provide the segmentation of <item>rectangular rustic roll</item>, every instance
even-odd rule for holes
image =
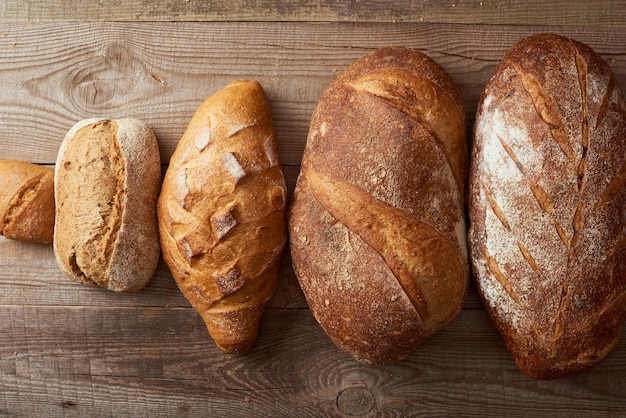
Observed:
[[[58,266],[67,277],[78,282],[95,285],[118,292],[136,292],[145,287],[156,271],[160,254],[156,215],[156,201],[160,187],[160,161],[158,145],[155,136],[146,124],[134,118],[119,119],[86,119],[75,124],[67,133],[61,145],[55,167],[55,192],[56,214],[53,246]]]
[[[320,97],[313,116],[290,215],[290,245],[294,269],[314,316],[334,343],[356,359],[369,364],[379,365],[397,362],[455,317],[461,309],[469,278],[464,211],[467,165],[463,105],[453,81],[434,61],[418,51],[400,47],[385,47],[359,59],[338,76]]]
[[[626,104],[616,81],[606,63],[588,47],[571,39],[551,34],[538,34],[522,40],[508,51],[486,87],[480,100],[474,131],[469,198],[471,256],[476,283],[490,315],[518,366],[526,374],[537,379],[550,379],[587,370],[604,359],[615,346],[626,314]]]

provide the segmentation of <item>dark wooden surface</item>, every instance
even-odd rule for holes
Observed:
[[[487,316],[473,286],[457,319],[398,364],[379,369],[359,364],[334,347],[313,318],[300,291],[287,254],[282,261],[278,288],[263,319],[258,341],[248,355],[223,355],[210,339],[202,321],[179,292],[163,262],[148,287],[136,295],[122,295],[70,282],[59,272],[50,246],[20,243],[0,238],[0,416],[266,417],[373,416],[626,416],[626,340],[621,341],[607,360],[588,373],[547,382],[533,381],[519,372]],[[313,108],[321,92],[345,66],[381,45],[402,45],[425,51],[451,74],[463,95],[470,134],[479,95],[503,53],[522,37],[539,32],[556,32],[589,44],[610,64],[622,88],[626,90],[626,1],[418,1],[284,2],[276,0],[240,1],[29,1],[1,3],[0,9],[0,157],[53,165],[64,133],[78,120],[88,117],[137,117],[147,122],[158,136],[164,168],[195,108],[203,99],[236,78],[254,78],[261,82],[270,97],[288,187],[293,190]]]

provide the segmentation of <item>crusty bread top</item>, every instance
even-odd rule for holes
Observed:
[[[54,184],[53,177],[54,173],[52,169],[35,164],[13,160],[0,160],[0,234],[12,239],[24,241],[30,241],[42,243],[51,243],[53,238],[54,216]]]
[[[456,248],[462,259],[467,260],[464,218],[451,223],[448,217],[459,217],[459,204],[464,204],[468,166],[468,155],[466,146],[463,108],[459,93],[451,78],[431,59],[418,51],[400,47],[385,47],[363,57],[340,74],[325,91],[313,116],[302,165],[303,171],[312,170],[352,184],[368,192],[372,197],[409,214],[441,231]],[[451,179],[456,182],[456,187],[449,187]],[[417,137],[424,137],[423,143]]]
[[[604,356],[598,355],[615,342],[625,314],[623,307],[626,293],[625,254],[626,197],[624,193],[626,178],[626,107],[619,88],[608,66],[587,46],[560,36],[542,34],[523,39],[507,53],[484,91],[477,114],[471,178],[470,212],[472,223],[470,231],[475,272],[481,294],[515,355],[530,375],[549,377],[597,362]]]
[[[465,197],[468,165],[467,150],[465,139],[465,113],[458,89],[448,74],[430,58],[418,51],[400,47],[384,47],[361,58],[358,65],[351,65],[333,81],[333,86],[340,86],[371,95],[387,103],[394,108],[419,122],[420,126],[433,136],[446,157],[462,196]],[[324,93],[332,95],[334,91],[330,88]],[[341,107],[343,103],[335,101],[335,107]],[[328,98],[328,105],[332,107],[332,99]]]
[[[139,290],[145,286],[156,269],[159,253],[158,237],[156,227],[156,200],[160,184],[160,161],[158,147],[153,133],[143,122],[130,118],[117,120],[101,119],[90,119],[79,122],[69,130],[60,148],[55,170],[57,213],[57,224],[55,232],[55,253],[61,267],[67,275],[77,280],[98,285],[112,290],[130,292]]]
[[[236,81],[213,95],[199,107],[170,161],[170,165],[164,181],[160,205],[168,215],[162,224],[177,243],[176,262],[184,264],[188,275],[195,277],[201,287],[207,291],[208,299],[220,299],[236,290],[259,275],[273,258],[272,254],[285,240],[285,228],[271,226],[283,217],[286,203],[286,188],[279,160],[268,106],[256,105],[263,102],[265,94],[257,82]],[[235,284],[220,281],[235,269],[243,280],[233,289],[221,288]]]

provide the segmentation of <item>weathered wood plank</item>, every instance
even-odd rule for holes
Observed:
[[[159,140],[163,163],[167,162],[194,111],[201,101],[236,78],[255,78],[264,86],[271,101],[282,160],[285,165],[298,165],[306,139],[310,117],[321,92],[341,70],[361,56],[380,46],[400,44],[422,50],[442,65],[457,83],[465,104],[468,134],[470,133],[477,101],[497,62],[507,49],[524,36],[556,28],[550,27],[407,24],[347,23],[311,24],[281,22],[269,23],[243,23],[221,22],[199,23],[157,22],[129,23],[95,22],[97,23],[4,24],[0,36],[0,146],[0,158],[12,158],[41,163],[54,163],[59,144],[69,128],[78,120],[93,116],[114,117],[135,116],[152,126]],[[606,59],[612,67],[622,87],[626,87],[626,32],[621,28],[558,28],[559,32],[587,43]]]
[[[11,306],[38,306],[97,307],[122,308],[131,307],[186,308],[190,306],[177,287],[165,263],[161,260],[155,275],[146,288],[135,294],[119,294],[95,287],[76,283],[66,278],[57,266],[51,246],[12,241],[0,236],[0,305]],[[280,263],[277,287],[269,304],[270,307],[279,308],[304,309],[308,307],[294,273],[288,247]],[[483,305],[472,283],[464,305],[466,309],[482,309]]]
[[[551,415],[592,414],[596,416],[610,416],[626,410],[626,379],[614,370],[626,362],[626,341],[622,341],[608,359],[591,373],[547,382],[532,381],[519,373],[484,311],[464,311],[459,318],[396,365],[379,368],[369,367],[352,360],[334,346],[315,322],[308,310],[272,309],[264,317],[258,342],[248,354],[241,356],[222,354],[210,341],[201,320],[190,313],[191,308],[126,309],[0,306],[0,413],[8,415],[49,416],[84,415],[93,416],[242,416],[304,417],[357,415],[368,416],[527,416],[549,411]]]
[[[78,0],[72,1],[56,0],[43,2],[36,0],[27,0],[0,3],[0,19],[4,21],[34,22],[41,21],[244,21],[259,21],[280,22],[284,21],[313,22],[357,21],[362,22],[425,22],[432,23],[546,25],[594,27],[621,27],[626,16],[626,2],[617,0],[607,1],[560,0],[556,1],[528,0],[524,1],[463,0],[387,1],[367,0],[338,2],[330,0],[283,1],[271,0],[235,0],[231,1],[187,0],[145,1],[139,0],[121,1],[100,1]]]

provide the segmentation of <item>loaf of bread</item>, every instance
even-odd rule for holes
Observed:
[[[368,364],[381,365],[397,362],[454,318],[461,309],[469,278],[464,210],[467,164],[463,107],[460,96],[453,82],[440,66],[422,53],[403,47],[385,47],[359,59],[338,76],[321,96],[313,115],[289,219],[290,246],[295,273],[314,316],[334,343],[357,360]]]
[[[469,197],[471,258],[476,282],[487,309],[519,368],[531,378],[548,379],[586,370],[604,359],[616,344],[626,313],[626,103],[610,68],[589,47],[567,38],[550,34],[540,34],[524,39],[510,49],[496,69],[480,100],[475,126]]]
[[[48,244],[52,242],[55,215],[54,196],[54,170],[40,165],[14,160],[0,160],[0,234],[10,239],[21,241],[34,242]]]
[[[261,316],[276,286],[278,264],[287,240],[286,215],[286,188],[279,157],[268,99],[257,81],[237,80],[206,99],[197,110],[170,160],[158,202],[158,216],[163,256],[181,291],[203,319],[212,338],[221,350],[231,353],[242,353],[250,349],[257,337]]]
[[[67,277],[78,282],[92,284],[118,292],[135,292],[145,287],[155,272],[159,259],[159,242],[157,229],[156,204],[160,186],[160,159],[157,141],[149,127],[137,119],[127,118],[118,120],[96,119],[83,120],[72,127],[65,137],[61,145],[55,167],[55,189],[56,217],[53,248],[59,267]]]

